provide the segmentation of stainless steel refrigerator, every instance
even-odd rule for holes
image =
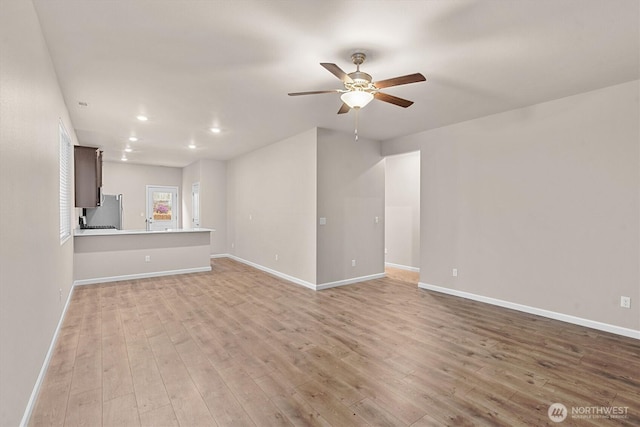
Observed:
[[[103,195],[103,201],[99,207],[93,208],[86,208],[86,228],[111,228],[122,229],[123,225],[122,218],[123,211],[122,194],[116,195]]]

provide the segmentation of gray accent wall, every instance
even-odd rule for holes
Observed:
[[[383,155],[421,150],[421,241],[420,281],[424,283],[640,331],[639,128],[639,82],[626,83],[383,142]],[[622,295],[632,297],[631,309],[620,308],[620,299]],[[452,277],[452,268],[458,268],[458,277]]]
[[[318,224],[317,281],[319,285],[332,283],[384,273],[384,216],[385,168],[379,141],[361,138],[356,142],[352,134],[318,128]],[[326,225],[320,225],[319,218],[326,218]],[[354,259],[357,265],[351,266]]]
[[[70,294],[73,280],[73,237],[61,244],[59,236],[59,120],[63,122],[73,144],[77,144],[73,126],[68,117],[68,113],[36,14],[30,1],[0,1],[0,193],[2,202],[0,206],[0,426],[16,426],[20,423],[44,362],[66,302]]]

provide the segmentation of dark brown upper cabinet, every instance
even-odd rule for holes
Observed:
[[[78,146],[74,146],[75,194],[75,207],[90,208],[100,206],[101,200],[102,174],[102,151],[94,147]]]

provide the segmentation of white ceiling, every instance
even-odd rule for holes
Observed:
[[[426,82],[384,89],[386,93],[413,100],[415,104],[406,109],[375,100],[359,113],[359,135],[384,140],[640,78],[640,3],[636,0],[433,0],[403,1],[203,0],[197,1],[129,0],[94,1],[80,0],[33,0],[80,144],[103,147],[106,160],[119,160],[131,134],[139,138],[128,157],[130,162],[181,167],[201,158],[228,159],[317,126],[353,132],[355,113],[336,115],[341,103],[337,94],[288,97],[287,92],[343,88],[341,82],[318,63],[335,63],[348,73],[355,69],[349,55],[361,49],[369,56],[362,69],[378,80],[419,72],[428,77]],[[147,123],[138,122],[135,116],[142,113],[150,116]],[[208,130],[214,124],[223,130],[217,136]]]

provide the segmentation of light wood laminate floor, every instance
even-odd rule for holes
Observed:
[[[117,426],[348,426],[533,425],[640,425],[640,341],[445,295],[418,289],[415,284],[387,278],[317,292],[286,282],[228,259],[212,260],[213,272],[95,285],[76,288],[30,422],[32,426],[58,425]],[[569,417],[561,424],[552,423],[547,414],[550,403],[563,403],[571,412],[573,407],[627,407],[626,419],[580,419]]]
[[[400,281],[411,283],[417,286],[419,282],[419,272],[410,271],[391,267],[385,267],[385,273],[387,278],[395,280]]]

